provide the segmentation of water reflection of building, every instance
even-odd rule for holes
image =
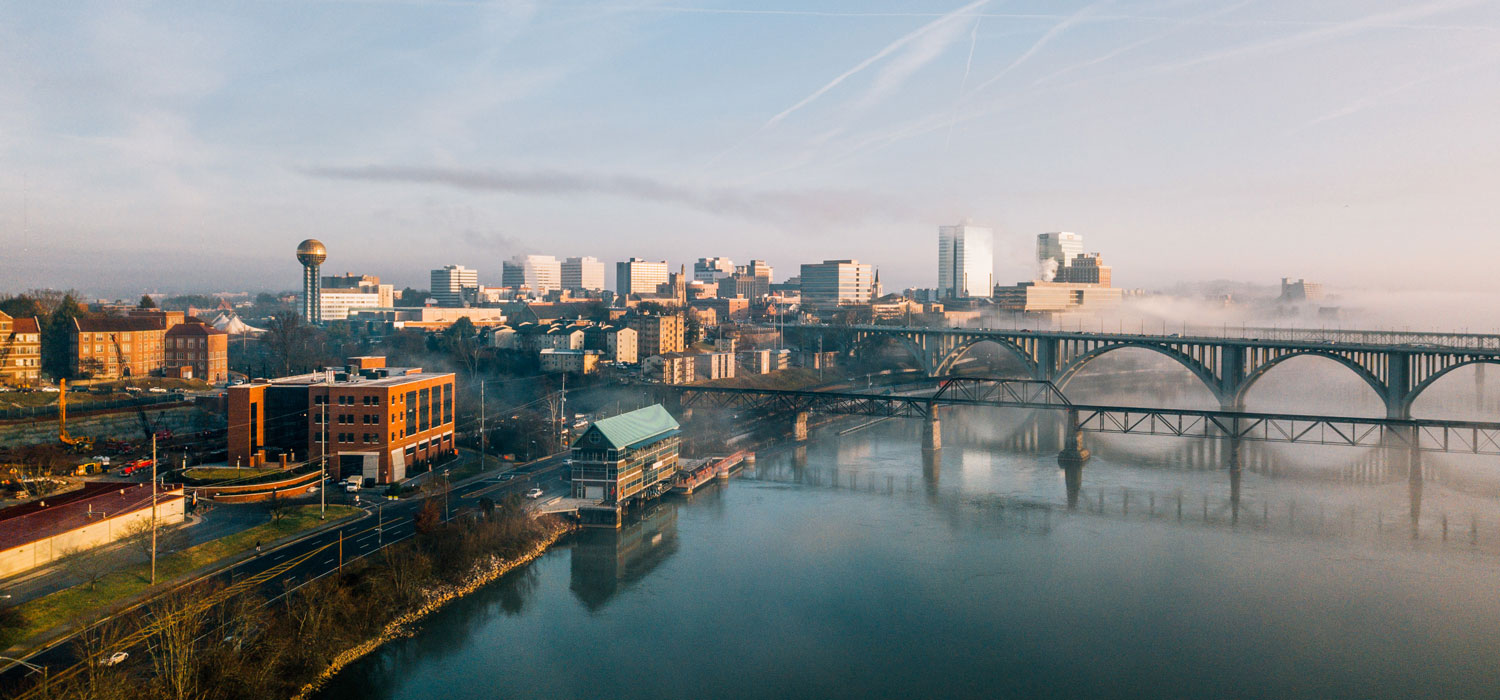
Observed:
[[[571,575],[570,590],[590,611],[599,609],[622,588],[644,577],[677,551],[677,504],[670,502],[658,502],[627,517],[619,530],[590,529],[579,534],[571,551]]]

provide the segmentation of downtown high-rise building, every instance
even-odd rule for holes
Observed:
[[[526,287],[532,294],[541,295],[549,291],[561,288],[561,265],[555,257],[548,255],[518,255],[503,263],[501,286],[515,288]]]
[[[940,297],[965,298],[972,296],[989,296],[993,285],[994,253],[994,233],[992,229],[964,223],[959,225],[939,227],[938,248],[938,284]]]
[[[712,257],[708,258],[699,258],[694,264],[693,281],[713,283],[722,278],[732,275],[735,271],[735,265],[731,259],[724,257]]]
[[[478,271],[459,265],[448,265],[441,268],[432,270],[430,274],[430,293],[440,307],[463,307],[467,301],[472,301],[478,290]]]
[[[669,282],[668,264],[664,261],[650,261],[632,257],[627,261],[617,262],[616,278],[618,295],[625,296],[636,294],[657,294],[658,286]]]
[[[803,305],[815,310],[825,309],[843,305],[868,303],[876,296],[878,283],[876,273],[871,264],[865,264],[853,259],[841,260],[826,260],[819,264],[801,264],[801,298]]]
[[[758,260],[752,259],[745,265],[735,267],[735,272],[743,276],[756,277],[764,278],[767,285],[774,282],[772,266],[762,260]]]
[[[1037,247],[1037,260],[1044,270],[1050,267],[1055,272],[1057,268],[1069,266],[1074,258],[1084,253],[1082,235],[1070,232],[1051,232],[1038,234]]]
[[[604,289],[605,281],[605,268],[603,263],[594,257],[571,257],[565,259],[561,264],[560,275],[562,288],[571,291],[599,291]]]

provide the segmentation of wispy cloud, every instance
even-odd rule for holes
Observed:
[[[1315,118],[1302,125],[1297,130],[1305,129],[1328,122],[1349,117],[1389,101],[1396,96],[1427,84],[1441,80],[1455,74],[1481,68],[1488,68],[1500,62],[1500,56],[1490,56],[1481,60],[1453,65],[1400,83],[1380,92],[1367,95],[1338,109]]]
[[[848,190],[748,190],[721,188],[696,188],[640,176],[566,172],[553,170],[517,171],[439,167],[367,165],[349,167],[319,166],[300,168],[302,174],[322,179],[398,184],[427,185],[470,191],[529,196],[566,197],[607,196],[666,206],[675,206],[711,214],[779,224],[850,223],[874,218],[905,217],[911,215],[886,195]]]
[[[1369,15],[1351,20],[1322,26],[1309,30],[1262,40],[1207,53],[1184,61],[1158,66],[1162,70],[1184,69],[1220,61],[1295,48],[1341,38],[1370,30],[1400,26],[1406,26],[1413,21],[1486,3],[1488,0],[1450,0]]]
[[[1109,3],[1109,0],[1102,0],[1085,7],[1061,20],[1050,28],[1024,52],[998,73],[975,87],[970,94],[977,94],[990,85],[1003,78],[1038,53],[1053,40]]]
[[[1250,4],[1256,0],[1245,0],[1200,16],[1185,18],[1163,31],[1152,34],[1088,60],[1064,67],[1038,79],[1035,84],[1042,84],[1072,72],[1106,62],[1125,54],[1178,33],[1190,27],[1212,24],[1217,19],[1232,13]]]
[[[847,80],[911,43],[955,20],[987,4],[988,0],[978,0],[949,13],[894,41],[838,76],[788,108],[770,118],[762,128],[769,128],[774,126],[796,112],[817,100]]]

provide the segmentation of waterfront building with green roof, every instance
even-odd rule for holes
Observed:
[[[677,470],[680,445],[680,425],[661,405],[657,404],[595,422],[572,443],[572,497],[598,501],[603,508],[616,511],[633,501],[652,498],[668,490]]]

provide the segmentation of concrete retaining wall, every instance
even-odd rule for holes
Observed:
[[[285,497],[293,497],[303,495],[308,485],[317,483],[322,473],[315,471],[282,481],[240,486],[225,487],[215,490],[215,487],[205,487],[190,489],[203,496],[210,497],[217,503],[232,504],[260,502],[270,500],[274,491]]]
[[[68,432],[75,436],[91,436],[99,443],[109,438],[137,441],[145,437],[138,411],[132,407],[92,413],[70,410],[68,418]],[[180,433],[225,427],[225,417],[190,404],[164,404],[147,408],[146,414],[154,427]],[[54,443],[58,442],[58,421],[53,417],[36,420],[0,422],[0,448]]]

